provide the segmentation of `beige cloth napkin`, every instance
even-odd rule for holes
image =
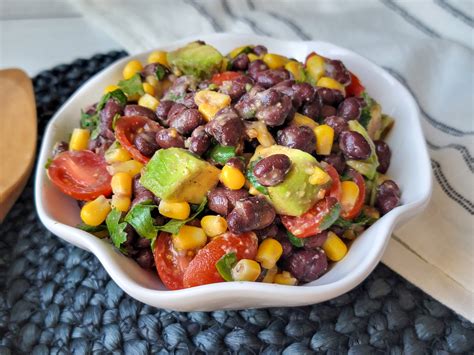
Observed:
[[[472,1],[437,0],[433,1],[388,0],[372,1],[304,1],[224,0],[218,1],[80,0],[74,2],[86,17],[124,46],[131,53],[144,51],[183,37],[214,32],[252,33],[294,40],[324,40],[349,48],[369,58],[387,69],[413,92],[420,108],[424,133],[430,149],[435,184],[432,202],[423,214],[396,231],[383,258],[384,263],[420,288],[468,319],[474,322],[474,244],[473,221],[474,208],[473,169],[474,161],[472,157],[474,132],[473,102],[474,70],[473,40],[474,10]]]

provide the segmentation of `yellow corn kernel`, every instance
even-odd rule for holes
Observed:
[[[290,72],[293,76],[295,80],[300,82],[305,80],[305,75],[303,65],[299,62],[292,60],[291,60],[285,65],[285,69]]]
[[[221,171],[220,177],[220,181],[228,188],[232,190],[237,190],[241,189],[244,185],[246,180],[242,172],[238,169],[229,165],[225,165]]]
[[[322,77],[317,81],[316,86],[322,87],[339,90],[340,91],[345,95],[345,90],[344,86],[334,79],[329,77]]]
[[[143,164],[135,160],[127,160],[129,161],[120,162],[107,166],[107,170],[112,176],[120,172],[124,172],[132,176],[132,177],[136,175],[140,172],[143,167]]]
[[[342,259],[346,255],[347,251],[347,247],[345,243],[334,233],[330,231],[328,234],[327,238],[322,247],[326,254],[328,258],[332,261],[338,261]]]
[[[287,285],[293,286],[297,284],[297,279],[292,276],[289,272],[285,271],[281,272],[283,273],[279,273],[275,275],[274,279],[274,283],[278,284]]]
[[[75,128],[72,133],[69,144],[69,150],[74,151],[78,151],[87,149],[89,141],[90,135],[90,131],[87,129]]]
[[[264,277],[262,281],[264,283],[273,283],[274,281],[275,276],[278,272],[278,268],[279,267],[275,266],[273,268],[266,270],[265,276]]]
[[[104,222],[107,216],[111,209],[109,201],[102,195],[93,200],[87,203],[81,208],[80,216],[83,222],[88,225],[93,226],[97,226]]]
[[[202,228],[206,234],[206,235],[210,237],[214,237],[222,234],[226,232],[227,228],[227,224],[226,219],[220,216],[207,215],[202,218],[200,223]]]
[[[238,47],[234,49],[229,53],[229,57],[232,59],[236,57],[242,52],[245,51],[243,50],[249,47],[251,48],[255,47],[250,45],[246,45],[244,46]]]
[[[219,110],[230,105],[231,101],[230,96],[224,94],[209,90],[201,90],[195,94],[194,100],[197,106],[198,104],[198,109],[207,121],[211,120]]]
[[[172,242],[174,247],[178,250],[190,250],[200,248],[206,244],[207,240],[207,237],[202,228],[191,226],[185,225],[180,228],[178,233],[172,235]]]
[[[325,62],[323,57],[316,55],[312,55],[306,62],[306,70],[308,74],[314,83],[315,83],[324,75],[325,71]]]
[[[160,64],[168,67],[169,66],[167,58],[167,52],[165,51],[156,50],[151,53],[150,54],[147,59],[147,63],[149,64],[154,63],[158,63]]]
[[[350,210],[355,204],[359,195],[359,188],[357,184],[355,182],[351,181],[343,181],[341,184],[341,188],[342,192],[341,197],[341,203],[343,210]]]
[[[126,196],[131,196],[132,190],[132,177],[128,174],[124,172],[121,172],[114,174],[111,180],[111,185],[113,193],[117,195]]]
[[[155,111],[159,104],[159,101],[153,96],[147,93],[145,93],[138,101],[138,105],[149,108],[150,109],[153,111]]]
[[[131,204],[131,200],[130,196],[116,195],[115,193],[112,197],[111,202],[112,208],[115,208],[122,212],[127,212],[129,209]]]
[[[127,63],[123,69],[122,74],[124,79],[127,80],[134,76],[137,73],[142,71],[143,67],[141,63],[137,60],[132,60]]]
[[[240,259],[237,263],[232,269],[231,273],[234,281],[249,281],[253,282],[258,278],[261,272],[260,265],[256,261],[249,259]]]
[[[162,200],[159,205],[159,213],[164,216],[170,218],[179,220],[183,220],[189,217],[190,213],[190,206],[188,202],[180,202],[168,201]]]
[[[143,83],[143,89],[145,92],[145,93],[150,95],[153,96],[155,95],[155,87],[149,83],[148,82],[144,82],[146,83]]]
[[[331,179],[329,175],[322,169],[319,167],[314,167],[313,171],[314,172],[310,175],[308,180],[310,184],[315,185],[322,185],[328,183]]]
[[[117,85],[108,85],[104,90],[104,94],[108,94],[107,93],[115,91],[115,90],[120,89]]]
[[[268,53],[263,56],[263,60],[267,66],[271,69],[275,69],[280,68],[286,65],[287,62],[289,61],[288,58],[280,55],[271,53]]]
[[[256,60],[261,59],[262,59],[262,57],[257,55],[257,54],[252,53],[248,53],[247,55],[251,63],[252,62]]]
[[[127,150],[122,147],[116,147],[112,149],[108,149],[105,153],[104,156],[107,163],[110,164],[127,161],[131,159],[131,155],[129,154]]]
[[[274,267],[281,256],[283,251],[281,244],[276,240],[272,238],[268,238],[263,240],[258,249],[256,257],[256,260],[261,263],[262,267],[266,269],[270,269]]]
[[[295,113],[293,120],[292,119],[291,124],[298,126],[307,126],[314,130],[314,129],[318,127],[318,122],[317,124],[314,120],[307,116],[303,115],[299,113]]]
[[[332,147],[334,140],[334,129],[328,125],[324,124],[312,129],[316,136],[316,151],[318,155],[328,155],[331,153]]]
[[[275,140],[268,130],[268,129],[265,123],[261,121],[253,121],[246,124],[246,133],[248,137],[252,139],[256,138],[262,147],[268,147],[276,144]]]

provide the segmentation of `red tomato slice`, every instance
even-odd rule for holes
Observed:
[[[147,126],[153,130],[158,130],[160,126],[155,122],[145,117],[141,116],[126,116],[119,119],[116,124],[115,131],[115,137],[120,143],[130,154],[134,159],[145,164],[151,159],[141,154],[139,150],[134,146],[133,141],[136,134]]]
[[[184,287],[191,287],[214,283],[223,282],[224,280],[217,271],[216,266],[217,261],[223,256],[231,252],[236,252],[237,259],[255,259],[258,246],[258,240],[256,236],[253,232],[237,235],[227,233],[214,239],[198,252],[193,260],[192,260],[184,274]]]
[[[323,166],[325,170],[329,175],[331,177],[332,183],[331,181],[331,186],[328,192],[328,196],[334,197],[335,198],[339,201],[340,201],[342,192],[341,187],[341,183],[338,172],[336,170],[331,164],[326,164]]]
[[[101,195],[107,196],[111,194],[111,177],[106,168],[106,163],[103,157],[85,149],[84,151],[68,151],[58,154],[48,168],[48,175],[51,181],[64,193],[78,200],[92,200]]]
[[[161,232],[155,243],[154,255],[155,263],[159,277],[167,288],[171,290],[175,290],[184,288],[183,283],[183,277],[185,272],[194,256],[184,252],[179,252],[174,249],[172,242],[171,236],[169,233]]]
[[[220,86],[225,81],[231,81],[243,75],[242,73],[231,71],[227,71],[220,73],[214,74],[211,80],[211,82],[215,84]]]
[[[319,228],[323,220],[331,210],[334,205],[338,202],[335,198],[329,197],[325,197],[324,199],[320,200],[307,212],[300,216],[291,216],[281,215],[281,220],[286,229],[299,238],[304,238],[316,235],[323,231]]]
[[[356,75],[351,72],[350,71],[351,79],[351,83],[345,88],[347,97],[354,96],[358,97],[359,96],[365,91],[365,88],[361,83],[359,79]]]
[[[359,215],[364,203],[365,199],[366,192],[366,188],[364,179],[361,174],[354,170],[350,169],[348,174],[351,176],[352,180],[356,183],[359,188],[359,194],[357,199],[353,207],[349,210],[345,210],[342,208],[341,212],[341,216],[345,219],[352,219]]]

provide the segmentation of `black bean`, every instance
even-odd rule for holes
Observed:
[[[115,140],[115,136],[114,136],[112,131],[108,130],[107,132],[111,133],[111,135],[106,137],[99,135],[96,139],[92,139],[90,140],[88,145],[88,149],[99,155],[103,156],[105,152]]]
[[[340,60],[336,60],[326,59],[325,62],[325,75],[334,79],[343,85],[348,85],[351,81],[351,77],[349,72],[345,66]]]
[[[320,117],[321,113],[322,103],[321,105],[321,101],[318,97],[316,99],[303,105],[300,111],[304,115],[309,117],[314,120],[316,120]]]
[[[189,140],[189,150],[194,153],[201,156],[208,150],[212,142],[210,137],[205,131],[205,126],[199,126],[193,131]]]
[[[268,53],[268,51],[266,47],[262,45],[258,45],[254,47],[252,51],[257,55],[259,56],[263,56],[263,55]]]
[[[254,104],[257,108],[256,109],[255,118],[264,122],[269,126],[281,126],[288,118],[292,118],[294,114],[294,111],[291,98],[273,89],[269,89],[256,94]]]
[[[171,117],[169,121],[169,126],[176,129],[180,134],[186,135],[190,133],[197,127],[203,123],[202,117],[200,113],[197,109],[188,109],[188,108],[175,115]]]
[[[172,128],[167,128],[169,129],[163,129],[157,132],[155,138],[157,143],[161,148],[165,149],[173,147],[184,148],[185,146],[183,137],[178,133],[176,129]]]
[[[109,99],[106,103],[103,108],[100,112],[100,127],[101,135],[106,129],[112,130],[112,125],[113,119],[115,115],[123,115],[123,106],[114,99]]]
[[[378,141],[374,141],[376,152],[378,158],[379,164],[377,171],[383,174],[385,174],[387,171],[390,165],[391,157],[391,152],[390,148],[387,143],[381,140],[376,140]]]
[[[264,71],[258,72],[255,76],[255,81],[260,85],[266,88],[269,88],[277,84],[282,81],[290,79],[290,76],[288,71],[284,69],[269,69]]]
[[[321,110],[320,114],[322,118],[325,118],[336,115],[336,108],[332,107],[334,106],[327,105],[323,105],[321,109]]]
[[[293,98],[294,102],[296,97],[301,103],[308,103],[313,101],[315,97],[316,93],[316,92],[313,86],[307,83],[295,83],[292,87],[294,91]]]
[[[189,93],[187,93],[182,100],[181,103],[190,109],[197,109],[198,107],[194,100],[195,93],[193,92]]]
[[[333,128],[334,132],[334,139],[337,140],[341,132],[348,130],[348,125],[347,121],[340,117],[336,116],[329,116],[324,119],[324,123],[329,126]]]
[[[315,151],[316,142],[316,138],[314,133],[312,129],[306,126],[294,126],[292,125],[278,131],[277,136],[277,140],[278,144],[288,147],[301,150],[311,154]]]
[[[150,109],[149,108],[138,105],[126,105],[124,111],[124,116],[143,116],[152,120],[155,121],[157,120],[157,117],[155,113]]]
[[[278,230],[278,226],[274,221],[273,223],[266,227],[259,230],[256,230],[255,232],[259,240],[260,241],[261,241],[269,237],[274,237],[277,235],[279,228]]]
[[[312,250],[301,249],[293,253],[285,262],[286,269],[298,280],[304,282],[310,282],[317,279],[326,272],[328,265],[326,254],[322,249]]]
[[[399,188],[397,184],[392,180],[385,180],[377,189],[376,201],[375,205],[383,215],[387,213],[396,207],[400,205],[400,201],[401,193]]]
[[[275,218],[276,214],[273,206],[269,203],[265,197],[256,196],[254,197],[250,197],[236,202],[234,208],[227,217],[228,226],[230,231],[235,234],[239,234],[250,231],[264,228],[271,224]]]
[[[233,157],[229,159],[225,164],[226,165],[233,167],[241,171],[242,172],[244,172],[245,168],[244,160],[238,157]]]
[[[307,249],[312,250],[316,250],[321,247],[325,242],[328,236],[328,231],[324,231],[314,236],[308,237],[304,239],[304,248]]]
[[[153,255],[151,248],[144,248],[139,251],[137,256],[136,257],[136,261],[141,267],[145,269],[149,269],[153,268],[154,264],[154,260]],[[145,238],[140,238],[143,239]]]
[[[175,80],[165,93],[163,97],[163,100],[179,101],[180,102],[182,101],[188,91],[195,91],[198,83],[196,78],[194,76],[186,75],[182,75]]]
[[[332,153],[324,158],[323,161],[333,166],[339,174],[343,174],[344,171],[346,167],[346,163],[343,155],[340,151],[336,153]]]
[[[252,62],[251,62],[248,67],[248,75],[253,79],[255,80],[258,72],[264,71],[268,69],[268,66],[261,60],[256,60]]]
[[[226,81],[220,86],[219,91],[230,96],[233,102],[239,100],[243,95],[247,93],[247,89],[255,84],[254,83],[253,79],[246,75],[243,75],[229,81]]]
[[[317,88],[316,89],[316,94],[320,99],[323,104],[328,105],[337,105],[344,100],[344,96],[341,91],[334,89],[327,88],[323,87],[319,87]]]
[[[234,208],[235,204],[238,200],[247,198],[249,196],[248,191],[244,189],[236,190],[231,190],[224,187],[217,187],[208,192],[208,208],[213,211],[223,216],[227,216]]]
[[[243,119],[249,119],[255,117],[257,110],[256,98],[258,93],[265,91],[265,89],[259,85],[254,85],[249,92],[243,95],[235,105],[234,108],[239,114]]]
[[[161,67],[165,73],[168,73],[169,71],[167,68],[162,65],[158,63],[150,63],[145,66],[141,72],[141,75],[144,79],[149,76],[153,76],[153,77],[157,78],[156,72],[157,72],[158,67]]]
[[[346,120],[358,120],[360,117],[362,109],[360,102],[358,98],[352,97],[350,97],[341,102],[338,107],[337,111],[337,115],[342,118]]]
[[[359,133],[354,131],[343,131],[340,135],[339,142],[339,146],[345,157],[349,159],[364,160],[369,158],[371,154],[371,149],[369,144],[365,138]]]
[[[282,182],[291,168],[291,161],[286,155],[282,154],[274,154],[260,160],[253,168],[253,172],[257,180],[261,185],[266,186],[274,186]]]
[[[237,146],[241,140],[244,133],[244,125],[242,121],[235,110],[231,108],[224,108],[217,112],[214,118],[206,124],[205,128],[206,132],[213,137],[220,144],[224,146]]]
[[[158,118],[159,122],[166,126],[168,126],[168,115],[171,109],[174,105],[176,103],[172,102],[174,101],[162,100],[156,109],[155,113],[157,118]]]
[[[240,54],[232,60],[231,65],[232,70],[240,71],[244,71],[247,69],[250,62],[249,58],[248,58],[247,54],[243,53]]]
[[[155,139],[155,134],[151,132],[145,132],[145,131],[138,133],[134,138],[133,143],[140,152],[143,155],[147,157],[151,157],[159,147]]]

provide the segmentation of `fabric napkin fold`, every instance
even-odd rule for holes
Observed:
[[[252,33],[294,40],[323,40],[351,49],[367,57],[386,69],[409,89],[420,107],[422,125],[431,156],[434,184],[432,201],[423,213],[396,231],[383,258],[385,264],[438,300],[470,320],[474,322],[474,240],[473,221],[474,207],[473,176],[474,160],[472,155],[474,140],[474,54],[474,4],[469,0],[450,0],[418,1],[401,0],[359,1],[308,1],[223,0],[219,1],[165,0],[158,1],[138,0],[131,2],[124,0],[79,0],[72,3],[89,19],[132,53],[148,50],[183,37],[214,32]]]

